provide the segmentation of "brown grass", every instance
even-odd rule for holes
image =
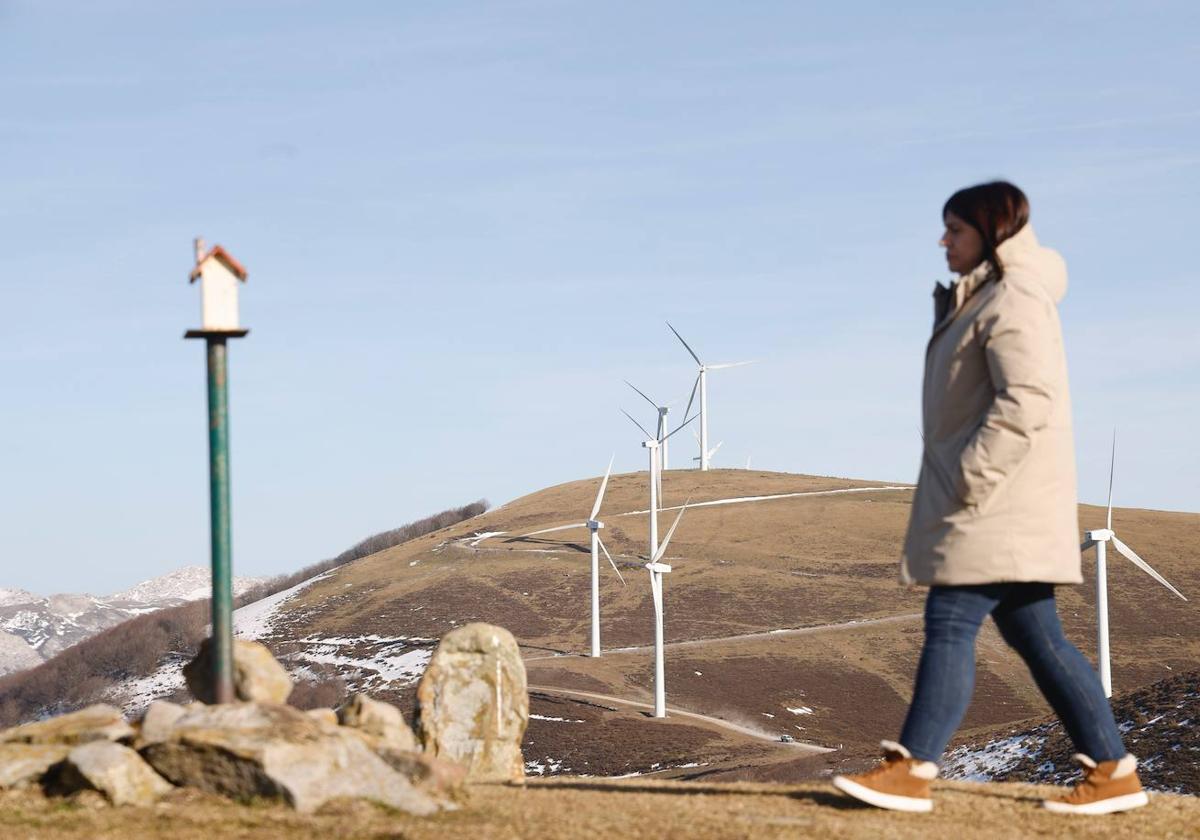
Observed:
[[[1149,807],[1120,816],[1077,819],[1049,814],[1038,807],[1039,796],[1054,794],[1057,789],[1008,784],[935,783],[935,812],[927,815],[896,814],[865,807],[839,796],[827,784],[689,784],[640,780],[610,781],[566,778],[519,787],[474,787],[463,810],[430,818],[412,818],[363,803],[332,803],[313,816],[302,816],[277,805],[239,805],[189,791],[176,791],[154,808],[108,808],[89,795],[75,801],[49,799],[27,791],[0,793],[0,835],[17,838],[35,837],[47,840],[125,840],[130,837],[206,840],[213,838],[359,838],[429,840],[457,837],[534,840],[616,837],[640,840],[819,837],[823,838],[921,840],[1018,837],[1191,838],[1200,819],[1200,802],[1193,798],[1157,794]]]
[[[668,642],[708,639],[703,645],[676,649],[667,656],[668,704],[843,749],[837,756],[854,765],[875,753],[879,739],[897,735],[907,705],[922,636],[920,619],[857,627],[820,629],[823,625],[921,613],[925,591],[901,589],[896,582],[898,554],[911,503],[911,491],[871,490],[876,482],[736,470],[666,472],[663,486],[668,504],[742,496],[866,487],[863,493],[804,497],[688,510],[667,555],[675,570],[666,578],[666,634]],[[587,659],[589,563],[585,528],[523,539],[524,532],[583,519],[590,508],[599,478],[550,487],[464,523],[349,564],[287,604],[271,643],[285,650],[309,636],[407,635],[435,639],[469,619],[492,622],[510,628],[524,649],[532,684],[578,688],[642,702],[651,697],[651,651],[612,652],[612,648],[652,644],[652,609],[639,555],[645,551],[647,516],[620,516],[645,504],[645,473],[613,475],[600,517],[607,524],[602,536],[627,576],[623,587],[606,564],[602,567],[602,659]],[[1180,601],[1126,562],[1109,564],[1114,683],[1124,692],[1200,665],[1200,633],[1192,604]],[[988,624],[979,642],[977,690],[961,734],[966,737],[1050,712],[1020,662]],[[600,772],[650,769],[649,757],[672,744],[659,723],[635,715],[626,723],[638,750],[596,736],[588,725],[531,725],[535,758],[557,757],[578,773],[583,762]],[[1188,561],[1200,548],[1200,515],[1117,509],[1114,522],[1125,540],[1186,593],[1200,592],[1200,567]],[[799,780],[837,765],[829,760],[803,760],[766,742],[733,738],[695,748],[692,760],[708,764],[692,774],[706,778]],[[1086,585],[1059,589],[1060,610],[1068,634],[1088,656],[1094,653],[1094,589],[1090,555],[1083,564]],[[729,641],[729,635],[800,627],[818,628],[812,634]],[[413,686],[395,686],[383,693],[404,707],[411,703]],[[1103,520],[1101,509],[1080,507],[1081,524],[1090,527]],[[506,531],[472,548],[469,537],[483,531]],[[555,716],[546,699],[533,698],[533,712]],[[784,707],[814,707],[812,716],[793,716]],[[675,515],[662,515],[663,532]]]

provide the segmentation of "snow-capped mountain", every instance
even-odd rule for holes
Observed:
[[[86,638],[135,616],[209,596],[211,586],[209,569],[198,566],[189,566],[142,583],[122,592],[102,597],[85,594],[60,594],[42,596],[19,589],[0,588],[0,674],[32,667]],[[262,578],[234,578],[234,594],[238,595],[261,582]]]

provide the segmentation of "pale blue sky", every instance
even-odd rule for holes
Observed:
[[[1191,2],[945,3],[68,3],[0,1],[0,277],[4,308],[0,587],[107,592],[208,556],[203,346],[179,337],[199,320],[197,289],[186,284],[193,235],[222,243],[250,269],[242,310],[252,335],[232,348],[231,384],[236,573],[280,573],[333,554],[366,534],[484,495],[495,504],[555,483],[598,474],[615,449],[618,470],[645,469],[637,434],[617,409],[643,409],[622,378],[665,400],[687,398],[693,365],[662,322],[669,317],[699,352],[715,361],[762,358],[762,365],[712,374],[710,411],[718,464],[910,482],[919,460],[918,395],[932,281],[946,277],[937,241],[941,203],[956,187],[1003,175],[1027,189],[1040,238],[1066,256],[1073,281],[1062,311],[1071,368],[1082,498],[1104,496],[1109,434],[1119,426],[1117,504],[1200,511],[1200,455],[1195,444],[1200,382],[1194,243],[1200,188],[1200,7]],[[676,462],[696,454],[682,434]]]

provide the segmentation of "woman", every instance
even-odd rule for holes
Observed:
[[[884,741],[882,766],[859,776],[837,776],[833,783],[846,794],[879,807],[909,811],[931,811],[930,782],[936,777],[938,761],[965,714],[973,689],[976,636],[983,620],[991,614],[1006,642],[1020,654],[1077,748],[1086,779],[1066,797],[1042,803],[1050,810],[1065,813],[1108,813],[1136,808],[1149,802],[1136,774],[1136,759],[1126,752],[1095,670],[1063,634],[1055,606],[1054,585],[1081,583],[1074,458],[1066,364],[1056,305],[1066,291],[1066,267],[1058,253],[1040,246],[1028,221],[1029,209],[1025,195],[1011,183],[993,182],[959,190],[942,208],[945,230],[940,242],[958,281],[935,290],[935,326],[926,353],[923,402],[923,457],[901,564],[902,582],[930,586],[925,612],[925,638],[912,701],[899,742]]]

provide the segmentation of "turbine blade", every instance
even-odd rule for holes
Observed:
[[[667,324],[668,326],[695,360],[697,364],[703,368],[704,364],[692,349],[668,320]]]
[[[690,411],[694,401],[700,380],[699,373],[694,382],[692,390],[685,410],[683,414],[686,417],[690,415]]]
[[[1128,559],[1183,600],[1189,600],[1164,578],[1151,567],[1131,549],[1113,534],[1112,541],[1116,549]]]
[[[657,410],[660,407],[643,392],[627,380],[624,380],[626,384],[641,396]]]
[[[580,522],[567,525],[553,527],[523,534],[518,536],[522,538],[555,532],[587,526],[587,522]]]
[[[625,585],[624,579],[619,569],[612,558],[603,542],[597,533],[597,541],[606,557],[609,561],[617,575],[623,585]]]
[[[660,545],[657,552],[654,557],[653,562],[659,562],[664,555],[671,539],[683,515],[688,508],[690,501],[690,497],[685,502]]]
[[[655,436],[650,434],[642,425],[627,412],[621,409],[622,413],[627,417],[646,435],[646,439],[650,440],[655,439]]]
[[[674,430],[661,439],[665,441],[695,420],[698,415],[694,415],[686,420]]]
[[[1114,426],[1112,445],[1112,452],[1110,462],[1110,477],[1107,508],[1107,521],[1106,528],[1112,530],[1112,505],[1113,479],[1115,467],[1115,454],[1116,430]]]
[[[711,370],[732,368],[756,363],[760,360],[747,360],[749,361],[744,361],[732,363],[725,363],[707,366],[707,369]]]
[[[710,460],[713,457],[723,444],[723,441],[720,441],[713,449],[709,451],[708,456]]]
[[[615,452],[613,454],[601,484],[590,515],[588,519],[595,520],[601,506],[606,487],[610,476],[613,463],[615,459]]]

